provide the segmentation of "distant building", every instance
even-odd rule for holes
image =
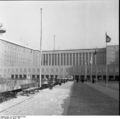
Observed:
[[[42,79],[43,77],[52,78],[65,78],[73,76],[75,78],[79,78],[79,79],[87,77],[89,80],[90,78],[91,74],[94,79],[97,75],[98,78],[103,78],[104,80],[106,73],[105,74],[106,56],[106,48],[99,48],[95,49],[83,49],[59,50],[43,51],[42,54]],[[39,57],[40,59],[39,51],[24,47],[14,43],[9,42],[4,40],[0,40],[0,78],[24,79],[28,78],[33,79],[39,79],[40,66]],[[115,79],[118,79],[119,75],[118,70],[119,72],[119,46],[117,45],[115,46],[108,46],[107,49],[107,63],[109,68],[108,69],[108,76],[109,76]],[[92,65],[92,69],[91,71],[91,67]],[[95,53],[96,50],[96,55]]]

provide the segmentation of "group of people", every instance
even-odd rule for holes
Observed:
[[[97,80],[93,78],[92,81],[92,83],[95,83],[96,81]],[[83,84],[85,80],[84,79],[83,77],[80,81],[81,81]],[[79,78],[76,78],[76,82],[78,83],[79,82]]]

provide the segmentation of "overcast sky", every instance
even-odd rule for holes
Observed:
[[[112,39],[112,41],[107,45],[111,45],[118,44],[118,0],[82,0],[78,1],[34,1],[16,1],[9,1],[11,2],[5,1],[0,1],[0,24],[1,22],[6,30],[6,33],[0,36],[2,39],[35,49],[39,49],[40,35],[40,8],[43,8],[43,30],[42,49],[45,50],[52,50],[54,46],[53,37],[55,33],[56,37],[55,42],[55,47],[57,50],[68,49],[80,49],[100,47],[104,47],[105,45],[105,32],[109,33],[108,34]]]

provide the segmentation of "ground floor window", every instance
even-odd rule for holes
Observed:
[[[12,73],[11,78],[14,79],[14,75]]]
[[[35,78],[35,75],[32,75],[32,78]]]
[[[22,79],[22,75],[20,73],[19,78]]]
[[[24,74],[23,77],[24,78],[28,77]]]
[[[37,75],[37,79],[39,79],[39,75]]]
[[[15,76],[16,80],[18,77],[17,73]]]

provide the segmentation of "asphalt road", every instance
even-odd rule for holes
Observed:
[[[77,83],[75,82],[72,88],[71,93],[69,100],[66,100],[64,105],[68,105],[68,101],[69,101],[69,105],[67,109],[67,112],[63,114],[65,115],[118,115],[119,113],[119,101],[114,99],[103,93],[92,87],[91,87],[84,83],[78,82],[80,83]]]

